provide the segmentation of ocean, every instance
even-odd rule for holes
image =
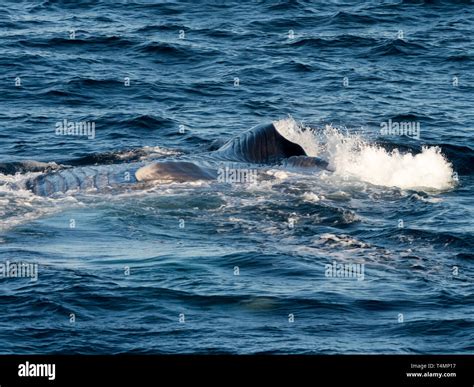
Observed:
[[[380,1],[217,1],[3,0],[0,15],[0,354],[402,354],[474,353],[474,257],[473,253],[474,127],[474,10],[472,1],[412,0]],[[310,172],[272,166],[257,174],[256,181],[221,184],[205,181],[154,184],[143,189],[70,191],[42,197],[21,186],[21,182],[64,166],[91,168],[122,168],[131,162],[148,163],[209,152],[253,126],[273,122],[288,139],[302,145],[307,155],[325,159],[329,168]]]

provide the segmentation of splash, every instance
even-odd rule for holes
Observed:
[[[308,128],[301,125],[295,120],[291,117],[284,119],[272,122],[273,123],[277,131],[284,137],[289,141],[300,145],[308,156],[318,156],[320,149],[320,144],[315,136],[315,132],[312,128]]]
[[[332,170],[336,176],[367,182],[375,185],[425,191],[442,191],[452,189],[455,185],[454,172],[451,163],[442,155],[440,147],[423,147],[420,153],[401,153],[396,149],[390,152],[379,145],[370,142],[359,135],[346,133],[329,125],[321,130],[301,127],[292,117],[275,122],[275,126],[280,133],[289,140],[302,146],[308,156],[316,156],[327,160],[329,164],[328,169]]]

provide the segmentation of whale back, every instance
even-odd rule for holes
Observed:
[[[263,164],[276,164],[283,160],[292,156],[304,156],[306,153],[301,146],[288,140],[278,132],[273,123],[256,126],[232,139],[216,151],[212,152],[212,155],[219,159],[224,160]]]

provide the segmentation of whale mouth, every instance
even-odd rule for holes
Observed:
[[[283,160],[293,156],[305,156],[307,155],[301,144],[291,139],[288,135],[283,136],[273,123],[258,125],[244,132],[233,138],[212,154],[216,160],[223,160],[259,164],[274,165],[279,163]]]

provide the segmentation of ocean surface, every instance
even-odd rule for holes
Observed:
[[[473,237],[474,145],[474,4],[470,1],[191,1],[187,2],[55,0],[2,1],[0,17],[0,275],[0,354],[229,353],[233,354],[474,353],[474,241]],[[31,167],[17,168],[26,159],[46,163],[51,170],[61,165],[123,167],[124,162],[143,162],[204,153],[255,125],[275,122],[310,154],[329,162],[329,169],[306,173],[271,166],[263,172],[267,177],[251,184],[170,183],[134,190],[72,192],[41,198],[17,184],[44,172]],[[57,126],[65,121],[95,124],[89,135],[57,135]],[[37,266],[37,279],[16,277],[6,263]]]

